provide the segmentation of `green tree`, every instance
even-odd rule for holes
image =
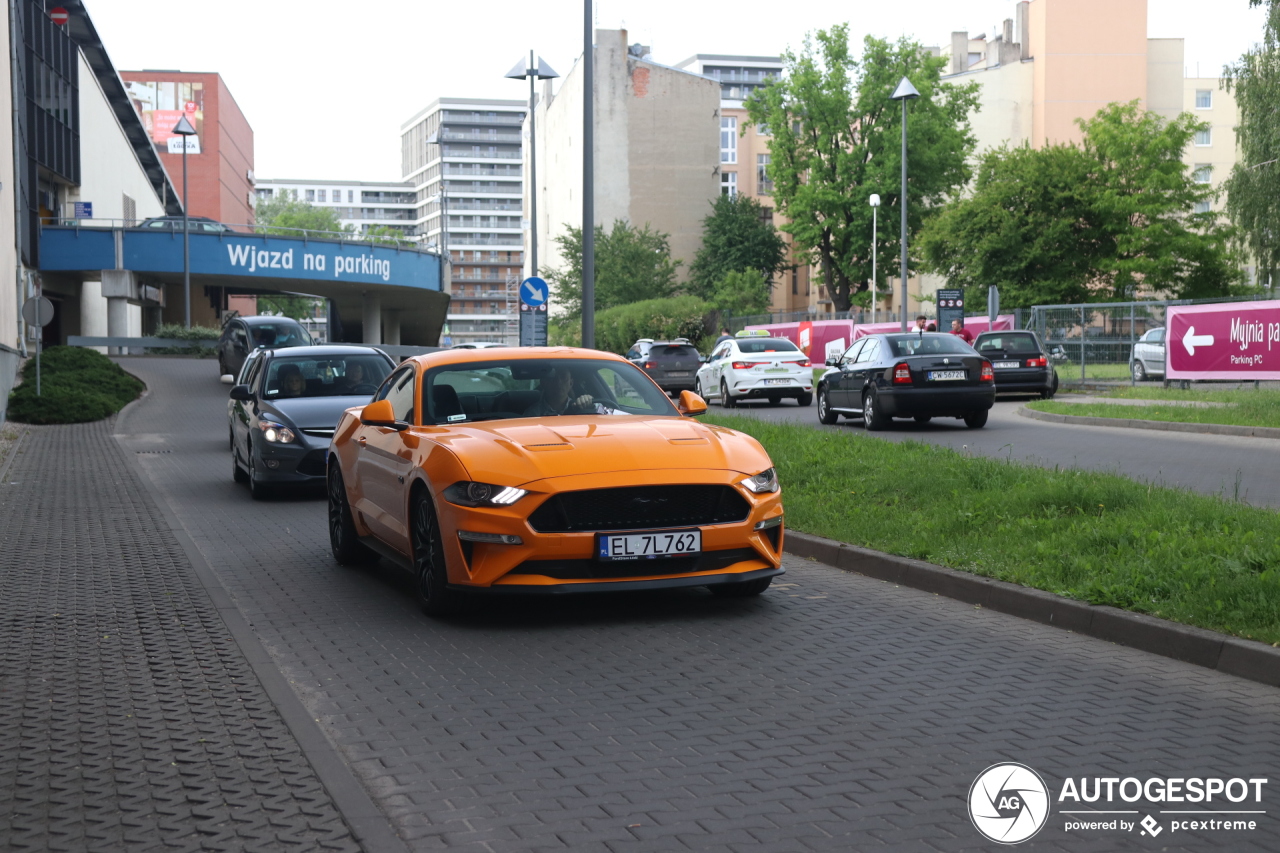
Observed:
[[[365,238],[375,245],[400,247],[415,246],[415,242],[405,236],[405,231],[394,226],[380,225],[369,228],[364,234]]]
[[[267,199],[259,199],[255,208],[256,221],[264,233],[291,236],[324,237],[339,233],[354,233],[354,226],[341,224],[335,209],[317,206],[297,199],[296,192],[282,191]]]
[[[651,230],[647,224],[642,228],[636,228],[624,221],[617,219],[608,233],[600,226],[595,227],[595,311],[600,312],[626,303],[670,297],[676,291],[676,271],[681,262],[671,259],[668,234]],[[542,269],[543,274],[551,285],[556,300],[563,309],[562,320],[580,319],[582,311],[582,273],[583,237],[581,228],[568,227],[566,233],[555,239],[567,263],[563,269]]]
[[[751,122],[770,128],[770,170],[778,211],[790,220],[781,229],[793,235],[793,246],[808,260],[820,263],[824,282],[837,310],[848,310],[852,294],[867,288],[871,270],[872,212],[867,199],[874,192],[882,198],[879,234],[875,235],[881,258],[892,258],[899,248],[901,107],[889,98],[902,75],[909,78],[922,95],[908,103],[910,196],[908,206],[908,233],[915,234],[929,213],[971,178],[967,160],[975,144],[967,117],[978,108],[977,83],[958,85],[939,81],[948,60],[930,55],[918,44],[904,38],[895,43],[871,37],[864,39],[862,59],[850,55],[847,25],[839,25],[807,37],[801,53],[784,52],[786,74],[745,101]]]
[[[295,319],[301,319],[314,317],[316,312],[316,305],[321,301],[313,297],[297,296],[282,294],[260,294],[257,298],[257,305],[260,313],[276,314]]]
[[[715,286],[711,300],[712,306],[724,315],[748,315],[762,313],[768,310],[770,305],[770,285],[759,269],[751,268],[727,272]]]
[[[1225,88],[1234,93],[1240,116],[1240,123],[1236,130],[1240,156],[1225,184],[1227,213],[1237,227],[1241,245],[1256,262],[1262,276],[1273,274],[1280,268],[1280,113],[1275,106],[1280,103],[1280,7],[1268,1],[1262,41],[1232,66],[1224,67]],[[1250,5],[1262,5],[1261,0],[1251,0]]]
[[[1036,304],[1133,299],[1139,287],[1181,299],[1228,294],[1240,275],[1229,245],[1230,232],[1212,211],[1194,212],[1215,194],[1181,160],[1188,143],[1203,125],[1186,113],[1169,122],[1135,103],[1109,105],[1081,125],[1083,144],[993,149],[982,156],[972,195],[953,202],[930,222],[921,240],[928,269],[944,274],[951,284],[974,288],[972,304],[981,305],[988,284],[1001,286],[1001,304],[1018,308]]]
[[[739,194],[734,196],[720,195],[712,205],[712,211],[703,221],[704,228],[701,246],[690,268],[690,292],[704,299],[714,301],[716,289],[727,274],[749,270],[758,271],[767,288],[774,275],[786,265],[786,246],[772,222],[772,212],[751,197]]]

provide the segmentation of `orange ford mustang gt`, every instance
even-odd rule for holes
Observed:
[[[706,410],[705,402],[688,390],[676,406],[646,374],[621,357],[592,350],[560,348],[494,348],[444,351],[408,359],[384,381],[368,406],[343,413],[328,453],[328,513],[332,553],[346,566],[384,557],[414,573],[416,594],[425,613],[439,615],[454,609],[461,593],[566,593],[705,586],[720,595],[743,596],[761,594],[782,569],[783,507],[771,460],[756,440],[734,430],[698,423],[690,417]]]

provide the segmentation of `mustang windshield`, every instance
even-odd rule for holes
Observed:
[[[502,418],[548,418],[566,415],[651,415],[680,416],[668,397],[645,374],[630,363],[590,359],[497,359],[442,366],[428,371],[423,392],[425,423],[444,424],[470,422]]]

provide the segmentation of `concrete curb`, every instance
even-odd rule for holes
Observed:
[[[1107,606],[1096,606],[1038,590],[822,538],[787,529],[783,549],[791,555],[813,559],[839,569],[933,593],[1208,668],[1272,686],[1280,687],[1280,648]]]
[[[1144,429],[1176,432],[1280,439],[1280,428],[1259,427],[1213,424],[1197,424],[1136,419],[1065,415],[1036,411],[1022,406],[1016,411],[1020,416],[1053,423],[1093,426],[1105,426],[1136,429]]]

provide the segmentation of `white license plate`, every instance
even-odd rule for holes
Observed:
[[[1018,368],[1022,365],[1020,361],[1000,361],[993,364],[994,368],[999,369],[1007,369]]]
[[[791,379],[779,379],[771,378],[763,380],[765,385],[787,385],[791,384]]]
[[[687,377],[691,375],[691,371],[667,371],[665,376],[672,377]]]
[[[927,377],[929,381],[947,381],[964,380],[968,377],[965,370],[942,370],[940,371],[929,371]]]
[[[603,561],[622,561],[656,559],[697,554],[701,552],[701,530],[694,529],[622,534],[597,534],[597,558]]]

